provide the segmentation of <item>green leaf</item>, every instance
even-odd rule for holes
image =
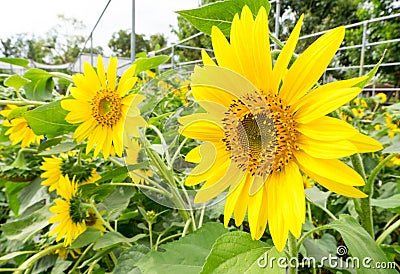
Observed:
[[[8,254],[1,257],[0,258],[0,264],[1,264],[9,260],[22,255],[29,254],[37,253],[37,251],[16,251],[18,252],[13,252]]]
[[[30,80],[20,76],[21,75],[16,74],[9,77],[4,81],[4,85],[9,87],[13,87],[14,89],[18,91],[20,88],[27,84],[31,82]]]
[[[263,242],[252,240],[250,234],[239,231],[227,233],[218,238],[212,248],[211,252],[207,258],[202,270],[201,274],[214,273],[244,273],[251,272],[248,270],[252,269],[251,273],[268,273],[267,270],[269,266],[269,263],[265,264],[265,268],[258,266],[259,262],[263,261],[265,253],[271,250],[272,247]],[[271,273],[284,273],[287,270],[283,269],[284,272],[276,272],[279,268],[273,270],[274,272],[268,271]]]
[[[57,139],[52,139],[41,144],[40,148],[39,146],[39,151],[42,151],[37,155],[41,156],[45,156],[57,154],[64,152],[67,152],[73,150],[77,145],[76,143],[72,142],[67,142],[56,145],[52,148],[53,149],[43,151],[43,148],[42,145],[47,144],[45,143],[52,142],[48,144],[50,146],[54,144],[55,143],[56,144],[60,142],[61,140],[61,138],[55,138]]]
[[[57,260],[53,268],[52,269],[50,274],[54,274],[65,273],[67,273],[63,271],[67,270],[69,266],[73,263],[72,261],[62,260]]]
[[[392,209],[400,207],[400,194],[396,194],[388,198],[382,199],[371,199],[371,205],[374,206],[380,207],[386,209]]]
[[[367,75],[368,75],[367,79],[355,85],[355,87],[365,88],[363,87],[366,86],[376,74],[378,70],[380,65],[382,62],[384,58],[385,52],[379,61],[374,67]]]
[[[139,268],[134,266],[136,262],[137,262],[149,252],[150,250],[149,248],[143,245],[139,245],[137,246],[133,246],[130,248],[122,252],[118,258],[118,260],[116,265],[113,271],[113,274],[141,274]]]
[[[181,238],[177,241],[172,242],[159,246],[166,252],[152,251],[135,264],[139,266],[143,273],[183,273],[188,274],[200,272],[205,261],[216,239],[222,235],[228,232],[221,224],[215,223],[207,223],[193,233]]]
[[[166,113],[165,113],[156,117],[152,117],[148,119],[148,125],[153,125],[159,121],[175,113],[173,112],[168,112]]]
[[[92,227],[88,227],[85,231],[76,238],[71,245],[70,248],[74,249],[75,248],[82,248],[90,244],[95,242],[99,239],[101,235],[101,231],[97,229]]]
[[[109,215],[110,213],[109,219],[113,220],[117,218],[118,218],[119,214],[126,209],[129,204],[130,198],[134,195],[134,191],[133,187],[116,187],[113,193],[106,198],[102,203],[98,204],[99,209],[100,211],[104,209]]]
[[[357,258],[360,263],[360,267],[355,272],[362,274],[394,274],[398,272],[391,269],[379,269],[374,267],[376,263],[387,263],[388,260],[383,251],[379,248],[371,237],[359,224],[354,218],[348,215],[341,215],[339,219],[332,222],[325,226],[334,229],[340,233],[353,258]]]
[[[305,193],[307,198],[313,203],[323,208],[327,208],[326,207],[327,200],[331,192],[324,192],[319,189],[315,186],[311,187],[313,188],[309,188],[305,189]]]
[[[182,16],[190,22],[194,27],[203,32],[207,34],[211,34],[212,26],[216,26],[223,32],[225,36],[229,36],[230,34],[231,23],[233,19],[235,14],[240,14],[244,5],[248,6],[252,12],[255,17],[262,6],[266,9],[267,13],[269,13],[270,7],[269,1],[263,0],[227,0],[229,1],[217,2],[202,7],[190,10],[186,10],[178,11],[177,13]]]
[[[166,55],[158,55],[158,56],[147,58],[139,58],[133,63],[137,65],[136,66],[135,74],[137,74],[143,71],[145,71],[151,69],[156,68],[160,65],[166,63],[169,59],[170,57]]]
[[[52,97],[52,93],[54,86],[54,82],[51,74],[41,69],[34,68],[25,72],[24,77],[32,81],[25,85],[24,88],[26,93],[26,97],[31,100],[37,100],[41,101],[50,100]]]
[[[74,125],[72,125],[65,121],[65,118],[68,112],[61,107],[61,102],[60,100],[36,108],[30,111],[26,112],[23,116],[27,121],[29,125],[32,129],[36,135],[45,135],[49,138],[61,135],[65,133],[73,131],[77,127]]]
[[[48,192],[47,191],[47,187],[41,185],[41,181],[43,181],[39,178],[37,178],[34,180],[26,187],[20,192],[19,197],[20,204],[19,213],[22,214],[29,208],[34,205],[43,201],[49,198]]]
[[[400,144],[396,143],[387,147],[383,150],[382,149],[382,153],[394,153],[399,154],[400,152]]]
[[[144,234],[138,234],[133,237],[134,238],[127,238],[118,232],[109,232],[99,238],[96,243],[93,247],[94,250],[96,250],[112,246],[116,244],[127,242],[136,242],[140,239],[146,237],[148,237]]]
[[[28,106],[24,106],[22,107],[18,107],[12,110],[7,117],[8,120],[13,120],[11,119],[17,118],[23,116],[24,113],[28,111],[29,107]]]
[[[255,261],[250,265],[249,265],[247,271],[246,269],[246,273],[258,273],[263,274],[261,273],[280,274],[286,274],[286,268],[284,267],[279,266],[278,263],[279,258],[285,259],[286,260],[287,259],[284,253],[282,252],[278,252],[275,247],[273,247],[263,254]]]
[[[50,204],[40,208],[29,215],[22,217],[17,220],[6,223],[1,225],[1,229],[4,233],[4,236],[9,240],[17,240],[22,242],[26,242],[30,240],[34,236],[40,232],[44,227],[48,226],[48,219],[54,215],[49,211]]]
[[[29,62],[30,61],[25,59],[19,58],[8,58],[2,57],[4,58],[0,58],[0,62],[2,62],[14,65],[20,66],[26,68],[28,68]]]
[[[6,191],[5,191],[10,209],[11,209],[16,216],[20,215],[19,214],[20,202],[18,197],[23,188],[24,188],[31,183],[29,182],[22,182],[18,183],[14,182],[6,182],[5,187],[6,187]]]
[[[148,162],[140,162],[142,163],[129,165],[127,166],[119,167],[113,170],[101,174],[101,179],[95,182],[99,183],[115,179],[116,178],[125,174],[128,176],[128,172],[131,171],[138,169],[142,169],[148,167]]]
[[[41,143],[38,148],[38,156],[40,152],[42,152],[47,149],[58,144],[62,141],[62,138],[54,138],[47,140]]]

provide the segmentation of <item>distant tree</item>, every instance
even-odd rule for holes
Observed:
[[[131,53],[131,30],[120,30],[114,33],[109,41],[108,45],[115,55],[122,57],[130,57]],[[156,45],[158,44],[161,46],[166,46],[166,38],[161,34],[155,34],[150,36],[150,40],[146,39],[144,34],[135,34],[135,45],[136,53],[143,52],[148,52],[155,49]]]

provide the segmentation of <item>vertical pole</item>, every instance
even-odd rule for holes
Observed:
[[[359,77],[360,76],[362,76],[363,72],[364,60],[365,56],[365,52],[367,41],[367,23],[366,21],[363,25],[362,43],[360,59]]]
[[[174,44],[172,47],[172,51],[171,62],[172,69],[174,69],[175,64],[174,63],[175,47]]]
[[[280,11],[280,0],[278,0],[276,1],[276,5],[275,22],[275,37],[278,38],[279,38],[279,27]],[[275,42],[274,48],[277,49],[278,47],[278,46]]]
[[[136,52],[136,47],[135,42],[136,44],[135,29],[135,0],[132,0],[132,25],[131,42],[131,64],[133,64],[135,60]]]
[[[90,35],[90,51],[91,63],[92,68],[93,66],[93,31]]]

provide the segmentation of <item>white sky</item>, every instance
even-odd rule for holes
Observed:
[[[109,0],[7,0],[1,2],[0,31],[0,40],[19,33],[31,33],[37,36],[42,36],[59,22],[57,18],[57,14],[62,14],[68,17],[73,17],[81,21],[85,24],[86,28],[83,34],[86,38]],[[136,18],[135,23],[136,33],[141,34],[146,34],[147,38],[152,34],[159,33],[165,34],[170,42],[177,40],[176,36],[170,33],[170,25],[177,26],[177,15],[174,11],[186,9],[190,9],[198,7],[199,0],[136,0]],[[94,32],[93,41],[94,46],[100,45],[104,48],[106,54],[110,54],[107,44],[113,33],[121,29],[131,29],[132,0],[112,0],[102,19]]]

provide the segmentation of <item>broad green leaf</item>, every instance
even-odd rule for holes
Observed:
[[[19,213],[22,214],[29,208],[32,206],[49,198],[48,192],[47,191],[47,187],[41,185],[41,181],[43,181],[39,178],[37,178],[34,180],[19,193],[19,198],[20,204]]]
[[[23,116],[24,113],[28,111],[29,107],[28,106],[24,106],[22,107],[18,107],[12,110],[7,117],[8,120],[13,120],[11,119],[17,118]]]
[[[2,57],[4,58],[0,58],[0,62],[2,62],[14,65],[20,66],[26,68],[28,68],[29,62],[30,61],[25,59],[19,58],[10,58]]]
[[[17,240],[22,242],[26,242],[28,241],[45,227],[49,225],[48,219],[54,215],[49,211],[50,205],[47,205],[32,213],[17,220],[11,221],[1,225],[1,229],[3,232],[5,237],[10,240]]]
[[[117,187],[109,184],[102,184],[98,185],[97,183],[95,184],[87,184],[81,185],[80,184],[79,189],[81,192],[83,197],[87,199],[93,199],[97,202],[103,201],[107,196],[109,196],[115,189]]]
[[[31,272],[29,273],[34,274],[39,274],[51,272],[48,270],[53,267],[55,264],[58,258],[58,255],[54,254],[49,254],[49,255],[42,257],[36,262]]]
[[[2,125],[0,125],[0,142],[8,142],[9,140],[9,139],[8,135],[6,135],[4,134],[8,131],[9,127],[6,127]],[[0,118],[1,120],[1,115]]]
[[[16,251],[18,252],[13,252],[8,254],[1,257],[0,258],[0,264],[1,264],[9,260],[22,255],[37,253],[37,251]]]
[[[68,112],[61,107],[61,101],[57,101],[38,107],[30,111],[26,112],[23,116],[27,121],[29,125],[32,129],[36,135],[45,135],[49,138],[61,135],[65,133],[73,131],[77,127],[74,125],[72,125],[65,121],[65,118]]]
[[[149,118],[147,124],[149,125],[153,125],[159,121],[175,113],[173,112],[167,112],[169,113],[165,113],[156,117],[153,117]]]
[[[340,233],[351,255],[355,260],[359,260],[360,267],[356,269],[356,273],[365,274],[394,274],[398,272],[391,269],[381,269],[375,268],[375,263],[385,263],[389,262],[383,251],[379,248],[371,237],[359,224],[354,218],[348,215],[341,215],[339,219],[332,222],[325,226],[334,229]]]
[[[75,248],[82,248],[90,244],[95,242],[99,239],[101,235],[101,231],[97,229],[92,227],[88,227],[85,231],[76,238],[71,245],[70,248],[74,249]]]
[[[201,273],[203,274],[212,273],[285,273],[286,269],[278,270],[280,268],[270,269],[268,255],[263,255],[270,251],[272,247],[263,242],[252,240],[250,234],[239,231],[235,232],[227,233],[218,238],[212,248],[211,252],[208,256]],[[264,265],[264,261],[268,262]]]
[[[246,4],[250,9],[255,17],[262,6],[266,9],[267,13],[269,13],[270,7],[269,1],[263,0],[229,0],[221,2],[217,2],[198,8],[190,10],[186,10],[178,11],[177,13],[182,16],[186,19],[196,28],[200,31],[210,35],[211,33],[212,26],[216,26],[223,32],[225,36],[229,36],[230,34],[231,23],[236,13],[240,14],[243,8]]]
[[[20,88],[27,84],[31,82],[30,80],[20,76],[21,75],[16,74],[9,77],[4,81],[4,85],[10,87],[11,87],[18,91]]]
[[[228,232],[221,224],[215,223],[207,223],[193,233],[181,238],[177,241],[172,242],[159,246],[166,252],[152,251],[145,256],[136,263],[140,268],[143,273],[183,273],[188,274],[200,272],[205,261],[216,239],[222,235]]]
[[[113,193],[108,196],[102,203],[98,204],[99,209],[102,210],[106,210],[106,211],[109,215],[109,219],[112,220],[118,218],[119,214],[126,209],[132,196],[134,195],[134,191],[133,187],[116,187]]]
[[[38,156],[39,155],[40,155],[39,153],[42,152],[47,149],[54,146],[58,145],[62,140],[62,138],[51,138],[53,139],[46,140],[42,142],[41,143],[38,148]]]
[[[385,153],[395,153],[400,154],[400,144],[396,143],[387,147],[383,150],[382,151],[383,155]]]
[[[285,254],[282,252],[278,252],[275,247],[271,247],[268,251],[261,255],[258,259],[248,266],[248,267],[245,273],[249,274],[252,273],[260,273],[282,274],[286,274],[286,268],[279,265],[278,263],[278,259],[280,258],[285,260],[286,258]]]
[[[67,142],[56,145],[51,149],[49,150],[43,150],[42,145],[47,143],[49,142],[53,142],[48,145],[50,145],[53,143],[59,143],[61,140],[61,138],[55,138],[57,139],[52,139],[43,143],[39,148],[39,151],[42,150],[42,152],[38,153],[39,156],[45,156],[57,154],[64,152],[67,152],[73,150],[77,145],[76,143],[72,142]]]
[[[396,208],[400,207],[400,194],[396,194],[388,198],[382,199],[371,199],[371,205],[374,206],[380,207],[385,209],[389,209]]]
[[[69,266],[73,263],[72,261],[62,260],[57,260],[53,268],[52,269],[50,274],[53,274],[66,273],[65,270],[67,270]]]
[[[101,175],[102,178],[97,181],[97,183],[106,182],[104,181],[112,180],[125,174],[128,176],[128,171],[132,171],[138,169],[142,169],[148,167],[148,162],[141,162],[143,163],[129,165],[124,167],[119,167],[113,170],[106,172],[102,174]]]
[[[20,215],[19,214],[20,203],[19,198],[19,194],[22,190],[24,188],[31,183],[29,182],[18,182],[20,183],[14,182],[6,182],[5,187],[6,187],[6,191],[5,191],[10,209],[11,209],[16,216]]]
[[[327,199],[331,193],[332,192],[324,192],[319,189],[315,186],[311,187],[313,188],[309,188],[305,189],[305,193],[307,198],[313,203],[323,208],[326,208]]]
[[[159,55],[157,56],[156,56],[148,58],[139,58],[133,63],[137,65],[136,66],[135,74],[137,74],[143,71],[145,71],[151,69],[156,68],[160,65],[166,63],[169,59],[170,57],[166,55]]]
[[[26,97],[31,100],[35,100],[44,101],[52,99],[52,93],[54,86],[54,82],[51,74],[41,69],[34,68],[25,72],[24,77],[32,81],[24,86]]]
[[[143,245],[139,245],[137,246],[133,246],[130,248],[122,252],[118,258],[118,260],[116,265],[113,271],[113,274],[141,274],[141,272],[138,267],[134,266],[136,262],[137,262],[149,252],[150,250],[149,248]]]
[[[142,238],[147,237],[145,234],[140,234],[136,235],[132,238],[127,238],[118,232],[109,232],[102,236],[98,239],[93,247],[94,250],[96,250],[112,246],[119,243],[130,242],[136,242]]]
[[[337,251],[337,246],[336,239],[331,235],[326,233],[319,239],[306,239],[303,243],[306,249],[307,253],[305,258],[302,262],[306,263],[310,268],[315,267],[317,268],[323,265],[325,267],[329,269],[346,270],[345,274],[346,273],[356,273],[355,269],[351,268],[351,264],[347,269],[345,262],[342,258],[338,257],[336,253]],[[326,258],[331,258],[329,257],[333,257],[337,258],[334,263],[330,263]]]

